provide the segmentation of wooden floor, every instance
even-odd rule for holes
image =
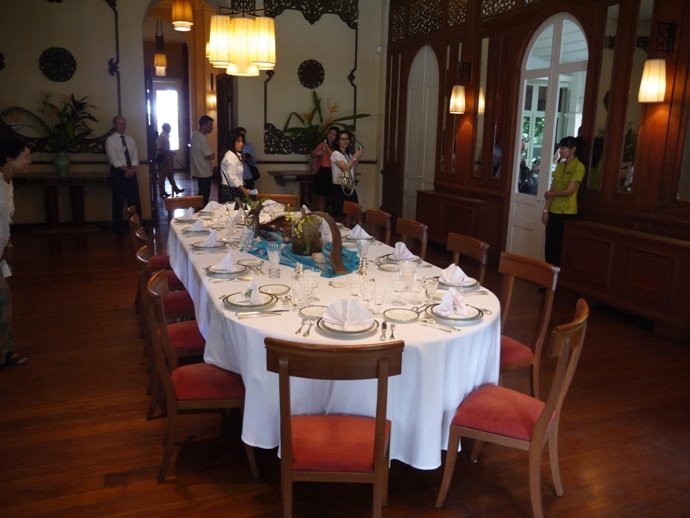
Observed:
[[[280,516],[279,463],[276,450],[257,450],[261,481],[251,480],[239,436],[239,415],[229,438],[220,441],[218,416],[188,416],[181,421],[180,448],[175,452],[167,480],[160,486],[155,479],[161,456],[164,419],[145,421],[147,367],[133,311],[136,277],[133,253],[128,239],[97,228],[90,232],[41,233],[39,228],[15,230],[16,273],[10,280],[15,303],[14,325],[17,350],[31,358],[24,368],[3,368],[0,377],[0,516],[214,516],[269,517]],[[655,338],[649,323],[591,301],[592,313],[585,349],[561,419],[560,457],[565,493],[561,498],[553,494],[546,459],[543,465],[543,501],[547,516],[572,517],[677,517],[690,515],[690,347]],[[386,517],[530,516],[525,454],[487,444],[478,463],[472,465],[462,453],[444,510],[433,508],[442,470],[420,471],[394,461],[391,466],[389,504],[383,512]],[[354,485],[296,484],[294,516],[368,516],[371,503],[370,487]],[[554,322],[568,321],[573,309],[573,294],[559,293],[554,311]],[[432,246],[433,260],[445,267],[450,256]],[[497,277],[493,271],[488,286],[496,289]],[[519,311],[530,312],[529,300]]]

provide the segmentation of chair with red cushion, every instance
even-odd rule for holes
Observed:
[[[507,252],[501,252],[498,271],[502,274],[501,309],[502,317],[501,325],[502,331],[500,349],[500,372],[504,373],[512,370],[528,368],[530,372],[531,393],[534,397],[539,398],[539,369],[543,344],[548,329],[560,268],[551,264],[531,258]],[[539,291],[544,293],[538,296],[542,298],[539,312],[519,313],[522,320],[534,315],[535,329],[531,342],[526,343],[505,334],[506,325],[515,293],[516,279],[526,281],[531,288],[536,288],[532,293]]]
[[[584,299],[578,299],[574,317],[571,322],[556,327],[552,330],[550,351],[552,357],[558,357],[550,392],[546,402],[517,391],[494,385],[483,385],[468,395],[458,408],[451,422],[443,478],[435,505],[438,509],[444,504],[453,474],[461,437],[476,440],[470,459],[476,462],[484,441],[528,451],[529,463],[529,482],[532,510],[535,517],[543,517],[541,493],[541,463],[544,446],[548,443],[551,470],[555,491],[559,497],[564,493],[560,474],[558,454],[558,431],[562,405],[573,378],[580,356],[586,332],[589,309]]]
[[[292,487],[294,481],[369,483],[373,485],[373,517],[381,517],[381,506],[387,504],[390,432],[391,423],[386,418],[388,377],[400,374],[404,341],[398,341],[343,347],[330,344],[298,343],[267,337],[265,341],[267,353],[267,370],[279,374],[281,438],[281,477],[283,516],[292,516]],[[377,379],[376,417],[336,414],[293,415],[291,410],[290,377],[326,380],[350,380]]]
[[[401,241],[405,242],[409,249],[418,255],[423,261],[426,255],[428,236],[428,226],[422,222],[402,217],[398,217],[396,221],[396,232],[400,237]]]
[[[164,481],[172,455],[175,441],[178,413],[216,412],[225,413],[231,409],[243,409],[245,389],[240,375],[202,362],[179,366],[177,353],[172,348],[167,338],[170,334],[161,310],[163,299],[165,295],[165,279],[161,271],[152,277],[147,286],[148,294],[153,302],[149,307],[149,325],[156,371],[165,396],[165,406],[167,417],[167,424],[164,445],[164,452],[157,479],[159,484]],[[246,452],[251,472],[255,479],[259,478],[253,447],[245,445]]]
[[[460,257],[468,257],[479,263],[479,273],[478,280],[481,285],[485,280],[489,244],[476,238],[458,233],[448,232],[446,249],[453,253],[452,258],[453,263],[459,265]]]

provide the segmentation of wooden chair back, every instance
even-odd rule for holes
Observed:
[[[345,200],[343,204],[344,224],[347,228],[352,228],[356,225],[359,224],[362,217],[362,212],[361,205],[358,203],[346,200]]]
[[[129,221],[130,236],[134,251],[138,250],[141,245],[138,240],[136,233],[139,230],[143,228],[139,215],[136,213],[130,216]]]
[[[365,228],[367,232],[386,244],[390,246],[391,232],[392,228],[391,223],[391,214],[382,210],[376,209],[366,209],[364,215]]]
[[[479,274],[478,279],[480,284],[484,284],[485,280],[489,244],[474,237],[452,232],[448,233],[446,248],[452,252],[452,261],[458,266],[461,257],[469,257],[479,263]]]
[[[428,235],[427,237],[428,226],[425,224],[418,221],[402,217],[398,217],[396,221],[396,232],[400,237],[400,238],[413,252],[417,253],[423,259],[425,259],[426,253]]]
[[[258,198],[266,198],[282,204],[286,206],[289,205],[291,206],[293,210],[298,210],[298,199],[297,194],[291,193],[285,193],[267,194],[261,193]]]
[[[267,370],[279,374],[279,384],[281,435],[281,479],[284,516],[292,516],[292,481],[310,481],[364,483],[373,483],[373,516],[380,516],[381,508],[387,502],[387,493],[389,438],[386,418],[388,377],[401,374],[404,341],[397,341],[344,347],[328,344],[298,343],[267,337],[265,341],[267,354]],[[341,459],[328,459],[330,470],[293,469],[303,461],[305,457],[313,456],[306,446],[297,451],[293,449],[293,441],[297,441],[304,446],[306,438],[293,436],[293,419],[303,419],[304,416],[292,416],[290,393],[290,377],[325,380],[348,380],[377,379],[376,409],[373,442],[373,463],[364,471],[358,471],[349,465],[353,453],[340,448]],[[332,414],[321,416],[310,425],[312,434],[316,426],[324,426],[324,432],[335,423],[344,423],[344,416]],[[361,419],[361,415],[350,418]]]
[[[191,196],[169,197],[165,199],[165,205],[168,215],[168,221],[172,220],[174,212],[177,210],[185,210],[191,207],[197,211],[204,208],[203,196],[197,195],[189,195]]]

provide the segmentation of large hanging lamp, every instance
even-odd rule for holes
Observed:
[[[172,7],[172,23],[176,31],[186,32],[190,31],[193,24],[193,16],[191,0],[173,0]]]
[[[232,44],[231,40],[230,17],[225,15],[218,14],[211,17],[210,24],[210,30],[208,48],[208,58],[210,63],[216,68],[227,68],[230,63],[230,49]]]

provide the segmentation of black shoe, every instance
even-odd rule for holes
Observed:
[[[167,198],[173,195],[171,194],[169,194],[165,192],[161,193],[161,195],[162,198]]]
[[[177,188],[175,189],[174,190],[174,194],[179,194],[184,192],[186,190],[183,188]]]

